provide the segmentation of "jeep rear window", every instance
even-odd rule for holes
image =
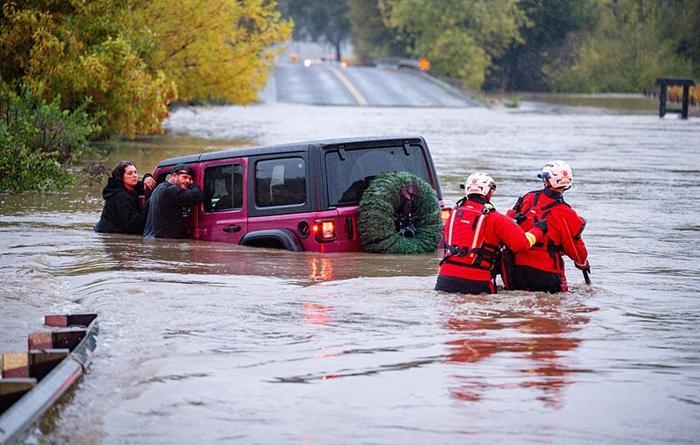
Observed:
[[[409,146],[407,155],[402,147],[390,147],[363,149],[345,150],[342,154],[338,151],[328,152],[325,157],[329,198],[329,206],[357,205],[361,199],[364,191],[375,176],[383,172],[406,171],[415,175],[430,183],[427,165],[421,146]]]
[[[255,202],[258,207],[265,207],[299,205],[306,203],[306,173],[304,159],[299,157],[265,160],[256,162],[255,181]]]

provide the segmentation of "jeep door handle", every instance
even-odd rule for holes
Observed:
[[[234,224],[232,225],[224,226],[223,231],[229,233],[237,232],[241,230],[241,228],[239,225]]]

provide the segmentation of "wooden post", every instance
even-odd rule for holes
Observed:
[[[70,351],[67,349],[45,349],[43,350],[33,350],[29,351],[29,377],[39,380],[43,379],[50,372],[64,359],[69,355]]]
[[[36,384],[37,380],[33,378],[4,378],[0,380],[0,415],[8,409],[26,393],[30,391]],[[0,439],[2,439],[1,434],[0,435]]]
[[[68,315],[45,315],[45,326],[55,327],[88,326],[97,316],[97,314],[72,314]]]
[[[29,378],[29,356],[28,352],[12,352],[8,353],[3,353],[1,357],[2,359],[1,363],[2,375],[1,373],[2,379],[11,378]]]
[[[683,119],[687,119],[689,110],[689,87],[695,85],[693,79],[671,78],[657,78],[655,83],[659,88],[659,116],[662,117],[667,113],[680,113]],[[682,109],[667,109],[666,105],[667,97],[667,86],[680,86],[683,88],[682,103]]]
[[[666,113],[667,87],[668,86],[664,83],[663,82],[660,86],[659,103],[659,115],[660,117],[664,117]]]
[[[65,348],[72,351],[82,340],[86,334],[86,330],[59,330],[61,331],[43,332],[37,332],[29,334],[28,339],[28,349],[61,349]]]

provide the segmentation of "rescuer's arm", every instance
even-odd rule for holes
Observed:
[[[541,238],[546,230],[546,223],[543,221],[539,223],[528,232],[523,231],[521,227],[516,224],[510,217],[503,215],[497,214],[498,219],[495,222],[494,229],[497,237],[502,242],[511,250],[516,253],[523,252],[527,250]]]
[[[574,261],[576,267],[584,270],[588,268],[588,254],[586,246],[581,236],[585,226],[585,220],[577,215],[574,210],[566,208],[567,211],[557,215],[556,223],[561,234],[561,243],[565,254]]]
[[[521,204],[522,206],[523,196],[519,197],[516,203],[512,209],[507,210],[506,215],[508,217],[512,219],[514,218],[516,214],[520,212]]]

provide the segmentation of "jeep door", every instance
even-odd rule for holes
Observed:
[[[198,225],[199,239],[238,244],[242,236],[246,234],[248,227],[246,194],[247,158],[232,158],[206,162],[202,165],[204,174],[203,187],[206,198],[200,209]]]

